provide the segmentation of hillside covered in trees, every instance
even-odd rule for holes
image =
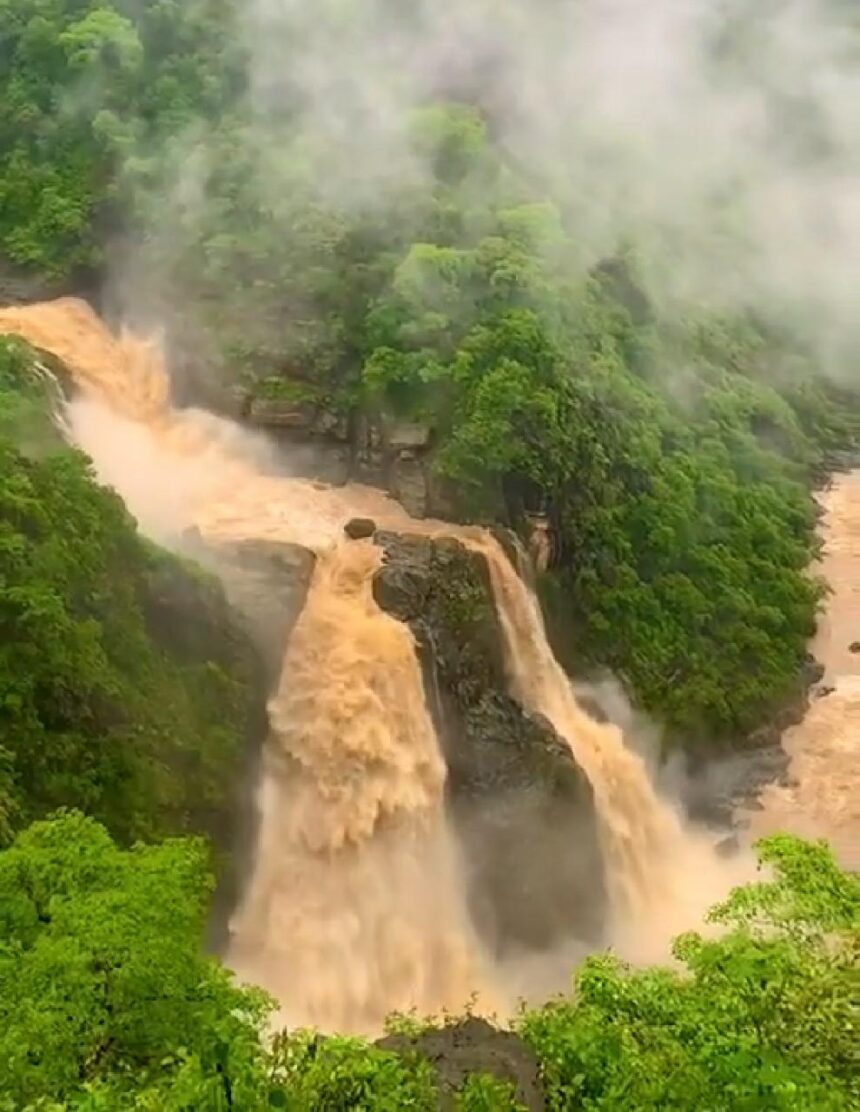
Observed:
[[[809,492],[834,452],[856,443],[857,399],[820,376],[815,345],[796,319],[755,303],[659,299],[654,274],[671,262],[633,233],[595,254],[564,189],[540,160],[525,164],[509,137],[499,75],[434,81],[403,93],[396,118],[373,125],[374,76],[347,64],[333,102],[356,119],[324,119],[302,77],[302,50],[315,60],[319,42],[303,43],[300,22],[256,27],[256,7],[238,31],[232,6],[208,0],[113,5],[72,0],[5,0],[0,94],[0,253],[16,274],[91,288],[108,279],[108,306],[129,292],[124,311],[166,324],[176,363],[256,397],[292,400],[346,428],[354,446],[368,419],[418,422],[433,444],[428,465],[446,513],[523,525],[527,510],[549,515],[557,563],[545,585],[569,665],[611,670],[674,737],[693,748],[747,736],[796,693],[819,591],[804,579],[813,546],[814,514]],[[714,72],[744,82],[744,48],[767,28],[727,7],[723,46],[711,48]],[[337,55],[368,30],[349,8],[318,13],[322,39]],[[269,30],[283,51],[269,89],[255,36]],[[742,229],[720,243],[723,253],[749,249]],[[497,45],[512,28],[502,6],[495,25]],[[370,135],[375,145],[365,157],[350,145]],[[385,19],[381,4],[368,25]]]
[[[823,589],[806,571],[816,551],[813,488],[858,451],[857,343],[832,292],[849,290],[830,183],[841,180],[848,113],[828,116],[812,68],[775,80],[769,49],[827,48],[832,90],[860,48],[851,0],[817,0],[810,7],[832,38],[770,35],[790,5],[715,4],[696,74],[754,97],[751,132],[790,187],[817,183],[822,240],[803,241],[767,177],[706,98],[688,104],[691,130],[654,150],[661,176],[636,178],[641,145],[604,100],[582,162],[564,149],[590,111],[588,99],[565,100],[549,48],[564,5],[452,1],[436,23],[423,3],[284,5],[219,0],[0,0],[0,301],[84,291],[109,315],[164,329],[179,392],[193,401],[297,406],[359,459],[378,430],[402,423],[420,430],[432,512],[527,530],[533,514],[549,521],[554,559],[539,585],[559,650],[573,675],[610,671],[663,730],[666,742],[700,758],[754,737],[797,695]],[[388,1045],[292,1032],[267,1040],[272,1001],[241,987],[202,949],[213,885],[236,835],[238,786],[264,729],[260,664],[216,582],[143,539],[120,501],[56,432],[54,368],[20,342],[0,340],[0,1110],[191,1110],[504,1109],[851,1109],[859,1103],[849,987],[856,970],[860,891],[824,848],[780,837],[763,845],[769,879],[736,892],[713,914],[724,933],[677,940],[677,968],[633,971],[609,955],[589,959],[576,975],[576,994],[524,1013],[512,1024],[535,1076],[471,1071],[450,1090],[418,1050],[430,1021],[395,1017]],[[679,156],[701,139],[694,110],[701,105],[727,173],[692,201]],[[546,49],[545,91],[517,60]],[[748,224],[771,211],[789,223],[758,240]],[[616,219],[629,200],[636,219]]]
[[[58,401],[49,369],[21,343],[2,344],[2,610],[4,619],[2,837],[0,864],[0,1109],[197,1110],[457,1108],[467,1112],[586,1108],[769,1108],[850,1109],[858,1098],[850,1015],[860,902],[857,877],[838,870],[827,848],[778,837],[761,847],[774,878],[735,892],[713,915],[726,931],[716,938],[689,934],[675,945],[682,970],[631,970],[610,955],[591,959],[577,973],[576,995],[521,1014],[513,1024],[515,1050],[477,1020],[392,1017],[390,1034],[378,1044],[288,1031],[271,1043],[264,1032],[274,1004],[260,991],[240,988],[202,946],[212,889],[211,847],[224,848],[237,807],[231,791],[254,720],[253,654],[232,622],[218,589],[201,575],[142,541],[115,495],[94,484],[86,459],[62,444],[49,417]]]

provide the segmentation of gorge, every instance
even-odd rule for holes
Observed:
[[[856,990],[860,952],[860,318],[859,313],[860,18],[848,0],[0,0],[0,1112],[853,1112],[860,1107]]]
[[[198,410],[172,408],[169,380],[157,346],[126,333],[114,338],[85,303],[67,300],[0,311],[0,331],[15,333],[61,360],[74,382],[66,418],[68,434],[93,459],[99,478],[117,488],[145,532],[179,550],[193,542],[216,557],[236,546],[260,544],[307,555],[293,567],[292,630],[269,709],[271,735],[262,755],[254,865],[230,930],[227,960],[242,975],[274,992],[286,1023],[373,1035],[392,1011],[457,1012],[476,994],[479,1011],[509,1015],[519,996],[563,988],[574,954],[609,943],[633,960],[662,960],[672,936],[698,923],[707,905],[753,873],[744,851],[729,858],[716,854],[714,834],[686,826],[677,808],[655,790],[644,762],[613,724],[596,722],[582,709],[546,638],[539,605],[496,537],[484,529],[409,518],[396,502],[370,487],[332,487],[284,474],[278,455],[237,427]],[[477,757],[501,722],[500,736],[520,749]],[[257,619],[267,600],[256,595]]]

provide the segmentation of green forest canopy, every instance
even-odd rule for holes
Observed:
[[[74,812],[32,825],[0,859],[0,1110],[26,1110],[243,1110],[433,1112],[438,1106],[437,1080],[427,1060],[397,1055],[357,1040],[294,1032],[266,1045],[263,1025],[272,1005],[261,992],[238,988],[216,961],[201,956],[200,941],[209,885],[202,846],[192,839],[120,850],[99,824]],[[857,876],[840,872],[826,847],[779,836],[762,843],[761,854],[774,876],[734,892],[711,916],[725,930],[715,937],[691,933],[676,940],[680,968],[630,969],[611,956],[588,958],[576,977],[576,995],[521,1014],[514,1027],[537,1054],[549,1109],[560,1112],[576,1109],[702,1109],[848,1112],[860,1098],[855,1062],[856,1024],[852,1018],[852,986],[857,972],[860,889]],[[452,1098],[460,1112],[517,1112],[512,1088],[497,1078],[476,1075]],[[414,1032],[417,1021],[393,1020]]]
[[[815,548],[811,490],[839,450],[857,443],[857,398],[821,384],[812,352],[789,321],[702,306],[675,312],[648,296],[642,245],[624,243],[598,265],[586,265],[562,198],[511,158],[478,103],[431,98],[405,121],[410,150],[425,172],[390,184],[385,206],[344,204],[325,187],[326,142],[298,128],[289,102],[261,129],[249,102],[247,61],[229,0],[0,0],[0,266],[71,284],[101,278],[117,241],[139,253],[145,274],[182,293],[183,314],[206,337],[225,376],[259,392],[294,392],[340,414],[383,413],[431,426],[437,476],[457,486],[461,515],[518,522],[525,508],[548,511],[561,544],[559,565],[544,585],[576,667],[607,666],[691,749],[740,736],[760,725],[795,688],[820,592],[804,571]],[[118,498],[95,484],[87,460],[60,443],[48,417],[52,386],[30,350],[0,340],[0,941],[0,1110],[433,1109],[437,1082],[428,1065],[352,1040],[293,1033],[270,1046],[262,1038],[272,1002],[240,987],[200,949],[212,885],[205,842],[176,836],[197,833],[225,845],[235,809],[230,794],[260,702],[252,653],[211,581],[141,540]],[[839,871],[826,848],[778,837],[761,848],[774,877],[735,893],[714,913],[725,934],[680,938],[675,949],[683,970],[631,970],[603,955],[579,970],[575,995],[522,1015],[515,1027],[538,1055],[550,1108],[849,1110],[859,1105],[850,992],[858,971],[858,877]],[[464,1112],[515,1109],[512,1093],[498,1080],[477,1076],[454,1099]],[[197,165],[202,203],[165,205],[186,162]],[[278,197],[265,189],[261,168],[273,149],[278,159]]]
[[[326,189],[327,137],[306,132],[298,89],[287,81],[277,110],[261,110],[248,95],[249,62],[226,0],[163,0],[145,4],[83,0],[1,0],[0,89],[0,257],[54,278],[100,272],[111,243],[130,243],[164,290],[181,290],[182,320],[191,322],[227,378],[259,391],[292,392],[340,414],[385,413],[424,422],[434,431],[434,471],[457,492],[454,509],[463,516],[519,522],[525,508],[549,512],[559,544],[559,565],[547,582],[568,662],[579,670],[609,667],[676,740],[698,749],[751,733],[795,693],[819,593],[804,574],[814,549],[814,511],[808,491],[834,450],[856,443],[857,403],[817,381],[813,357],[788,323],[703,308],[680,315],[652,304],[640,280],[636,245],[624,245],[597,267],[584,268],[576,234],[551,186],[529,175],[497,139],[487,113],[472,103],[428,99],[403,121],[411,156],[423,171],[386,184],[385,204],[343,202]],[[177,172],[195,166],[197,201],[171,203]],[[276,190],[267,188],[266,158],[277,157]]]

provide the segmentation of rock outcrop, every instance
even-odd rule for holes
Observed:
[[[207,945],[216,952],[224,952],[229,940],[228,922],[252,869],[258,838],[259,815],[256,801],[263,745],[269,729],[266,707],[267,696],[277,687],[288,638],[304,604],[315,562],[314,554],[299,546],[256,539],[216,545],[206,543],[195,529],[186,534],[187,551],[220,582],[235,625],[243,627],[243,634],[257,651],[259,684],[256,699],[258,713],[243,750],[243,759],[233,778],[231,824],[227,843],[229,853],[224,860],[209,919]]]
[[[508,693],[503,638],[485,560],[453,539],[430,539],[378,531],[375,538],[386,554],[373,586],[376,599],[381,608],[409,624],[417,640],[427,693],[448,767],[449,807],[468,867],[471,911],[484,939],[497,952],[542,951],[571,936],[593,943],[601,938],[606,901],[594,803],[590,787],[565,744],[546,720],[528,714]]]
[[[738,810],[755,810],[759,808],[758,798],[767,785],[786,785],[789,773],[789,758],[782,744],[782,735],[803,721],[809,710],[810,702],[820,696],[819,685],[825,669],[808,653],[792,693],[768,722],[737,744],[734,750],[716,757],[699,757],[697,761],[689,760],[689,777],[682,789],[682,799],[688,816],[695,821],[720,829],[732,829],[736,824]]]
[[[230,753],[194,753],[195,764],[185,760],[178,775],[189,781],[183,823],[177,832],[206,832],[216,850],[217,880],[207,924],[207,946],[216,951],[222,950],[227,941],[227,925],[252,859],[256,837],[256,810],[254,801],[259,756],[268,730],[265,677],[261,673],[262,656],[242,613],[217,580],[170,554],[162,553],[147,571],[142,608],[150,638],[173,661],[192,672],[223,674],[241,695],[241,713],[223,724],[229,738]],[[200,783],[205,770],[210,776],[214,761],[220,766],[212,788],[204,792]],[[194,699],[206,702],[206,689],[191,694]]]
[[[315,557],[311,551],[298,545],[254,539],[214,545],[203,540],[197,530],[193,529],[185,534],[189,551],[202,564],[218,576],[231,604],[241,617],[264,662],[269,689],[273,689],[279,679],[288,638],[303,606],[315,564]]]
[[[408,1057],[417,1055],[427,1060],[437,1076],[440,1112],[459,1108],[457,1097],[471,1076],[479,1075],[490,1076],[509,1086],[519,1106],[530,1112],[541,1112],[546,1106],[537,1059],[525,1042],[514,1033],[498,1029],[482,1019],[473,1017],[414,1035],[390,1034],[376,1043],[379,1048]]]
[[[4,256],[0,254],[0,306],[23,305],[46,300],[60,296],[67,292],[68,283],[52,280],[13,263]]]
[[[250,395],[240,399],[234,397],[231,415],[286,441],[291,453],[304,448],[308,466],[301,469],[308,477],[338,484],[352,480],[382,487],[398,499],[412,516],[421,518],[437,511],[430,471],[432,436],[429,426],[413,422],[400,422],[359,412],[348,418],[313,403],[282,398],[273,399]]]

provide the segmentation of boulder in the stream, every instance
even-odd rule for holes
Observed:
[[[373,520],[365,518],[353,518],[344,527],[345,534],[351,539],[364,539],[372,537],[376,531],[376,524]]]
[[[386,555],[374,582],[374,595],[380,607],[409,625],[416,636],[428,699],[448,768],[448,805],[468,869],[471,912],[485,941],[500,954],[522,951],[543,951],[572,938],[594,943],[601,939],[606,909],[604,874],[593,795],[587,779],[548,721],[527,713],[509,693],[503,636],[485,559],[453,539],[432,539],[380,531],[375,536]]]

